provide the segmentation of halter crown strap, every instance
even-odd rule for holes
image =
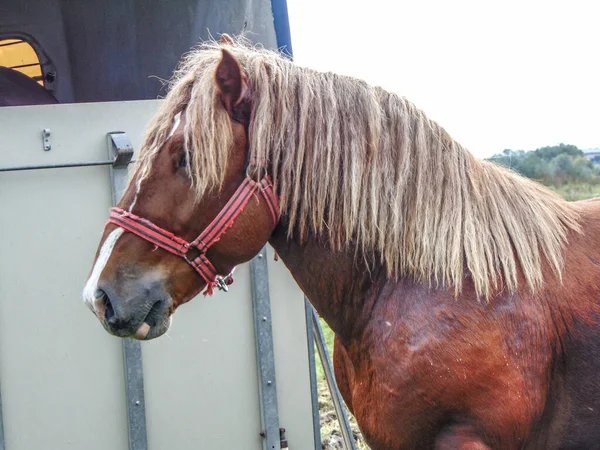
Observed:
[[[205,294],[211,295],[215,286],[226,291],[226,285],[233,281],[230,273],[225,277],[221,277],[213,265],[208,259],[205,254],[210,247],[216,243],[242,212],[250,199],[258,189],[264,198],[275,226],[279,219],[279,203],[269,176],[267,174],[258,182],[247,176],[222,209],[201,234],[190,243],[183,239],[143,218],[117,207],[111,208],[108,223],[112,223],[171,253],[181,257],[194,268],[207,283]],[[201,253],[193,259],[188,259],[187,255],[193,247]]]

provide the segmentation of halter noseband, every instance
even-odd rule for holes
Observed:
[[[116,225],[169,252],[181,257],[197,271],[207,284],[204,294],[212,295],[214,287],[224,291],[228,291],[227,286],[233,283],[233,271],[225,276],[219,275],[213,264],[206,258],[206,253],[211,246],[216,243],[242,212],[250,199],[258,190],[264,198],[269,209],[274,225],[278,224],[279,216],[279,203],[269,176],[265,173],[262,179],[256,183],[248,174],[244,180],[223,208],[198,237],[191,242],[185,240],[143,218],[137,216],[120,208],[115,207],[111,208],[108,222]],[[190,260],[187,255],[193,249],[199,250],[199,255]]]

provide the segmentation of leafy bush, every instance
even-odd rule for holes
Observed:
[[[584,156],[583,152],[575,146],[562,143],[556,146],[548,146],[539,148],[533,151],[514,150],[506,149],[501,153],[493,156],[489,159],[510,168],[529,178],[535,179],[549,185],[562,185],[575,182],[589,182],[596,183],[600,182],[600,173],[593,163]]]

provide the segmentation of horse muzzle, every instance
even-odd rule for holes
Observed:
[[[141,340],[152,339],[165,333],[169,328],[173,311],[173,303],[171,297],[160,285],[155,283],[148,287],[140,286],[130,292],[119,293],[108,284],[100,282],[94,296],[93,310],[107,332],[115,336],[124,338],[129,337]]]

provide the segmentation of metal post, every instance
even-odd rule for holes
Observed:
[[[312,307],[312,322],[316,338],[315,340],[326,378],[338,419],[342,435],[347,449],[356,450],[356,446],[348,419],[346,410],[334,376],[330,356],[326,344],[322,329],[316,311]]]
[[[254,324],[258,373],[260,406],[262,429],[261,436],[265,437],[262,445],[265,450],[280,450],[281,446],[279,425],[275,370],[274,348],[273,343],[267,262],[267,252],[266,247],[250,262],[253,307],[254,315]]]
[[[141,346],[139,342],[129,338],[123,340],[123,353],[126,397],[128,420],[129,450],[148,450],[147,438],[144,390]],[[119,202],[127,185],[128,177],[128,165],[133,155],[133,147],[125,133],[121,132],[108,133],[108,144],[109,158],[113,158],[113,163],[110,168],[110,174],[113,206]]]
[[[144,390],[141,346],[139,342],[132,339],[128,338],[123,340],[123,349],[126,395],[127,399],[129,450],[147,450],[148,446],[147,439]]]
[[[318,398],[318,387],[316,373],[316,365],[314,349],[315,341],[315,336],[312,321],[313,308],[306,296],[304,297],[305,307],[305,312],[307,339],[308,356],[312,406],[313,419],[314,449],[322,449],[320,429],[320,418]]]

